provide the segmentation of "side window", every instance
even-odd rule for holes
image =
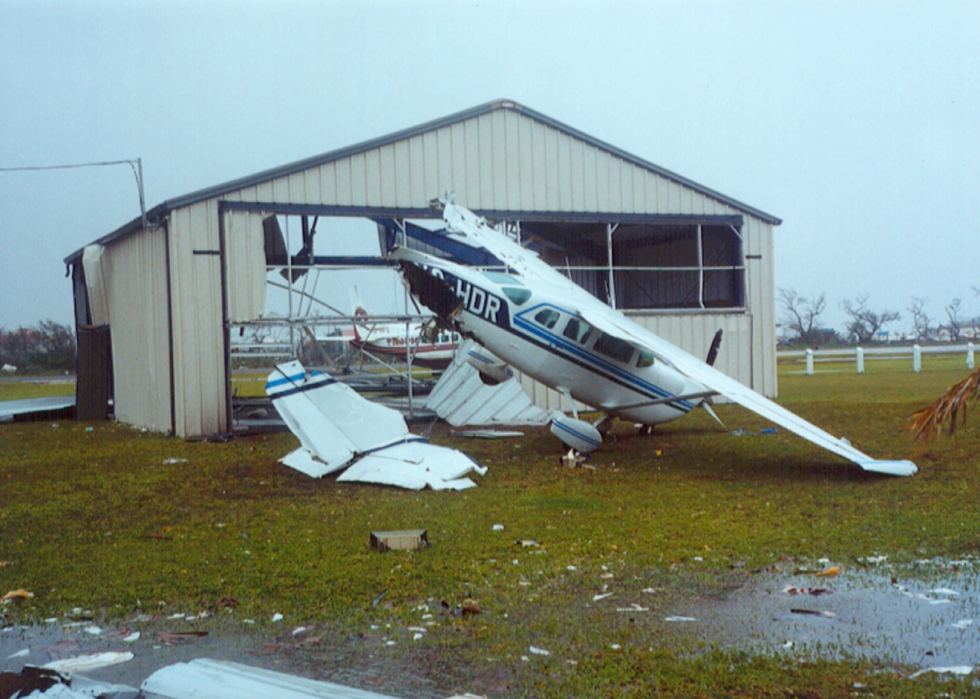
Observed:
[[[632,355],[633,349],[632,345],[620,339],[603,332],[599,336],[594,346],[594,350],[617,361],[625,363],[629,362]]]
[[[653,354],[645,350],[640,350],[636,365],[637,368],[644,368],[652,366],[654,363],[654,358]]]
[[[554,328],[560,316],[557,310],[545,308],[538,312],[534,317],[537,322],[549,329]]]
[[[525,303],[531,296],[531,292],[530,289],[506,286],[508,287],[501,287],[503,292],[514,304],[519,306]]]
[[[592,326],[587,323],[576,318],[571,318],[563,331],[564,336],[581,344],[585,344],[588,340],[592,331]]]

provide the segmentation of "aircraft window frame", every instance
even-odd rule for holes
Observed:
[[[521,281],[509,274],[502,272],[486,271],[482,271],[481,274],[496,284],[500,285],[523,286]]]
[[[628,364],[632,358],[634,347],[628,342],[608,333],[600,331],[592,349],[602,355],[621,363]]]
[[[503,286],[502,291],[509,300],[517,306],[521,306],[529,300],[532,294],[531,290],[524,287],[519,287]]]
[[[571,317],[566,324],[562,334],[563,336],[580,344],[585,345],[591,337],[594,326],[577,317]]]
[[[561,316],[561,313],[553,308],[545,307],[536,313],[534,317],[535,322],[548,329],[553,329],[556,325]]]

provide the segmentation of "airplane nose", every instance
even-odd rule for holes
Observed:
[[[463,302],[452,290],[444,279],[437,277],[416,264],[401,260],[401,274],[406,281],[413,296],[423,305],[431,310],[448,323],[461,306]]]

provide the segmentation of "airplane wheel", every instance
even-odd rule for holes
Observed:
[[[652,435],[654,431],[654,427],[650,425],[642,425],[639,430],[638,435],[644,437]]]

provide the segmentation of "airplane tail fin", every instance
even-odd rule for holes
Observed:
[[[369,314],[360,295],[359,291],[356,285],[349,289],[349,295],[351,308],[351,312],[354,317],[367,317]],[[360,341],[359,326],[356,320],[353,325],[353,329],[355,340]],[[368,328],[365,325],[360,327],[367,332]]]

